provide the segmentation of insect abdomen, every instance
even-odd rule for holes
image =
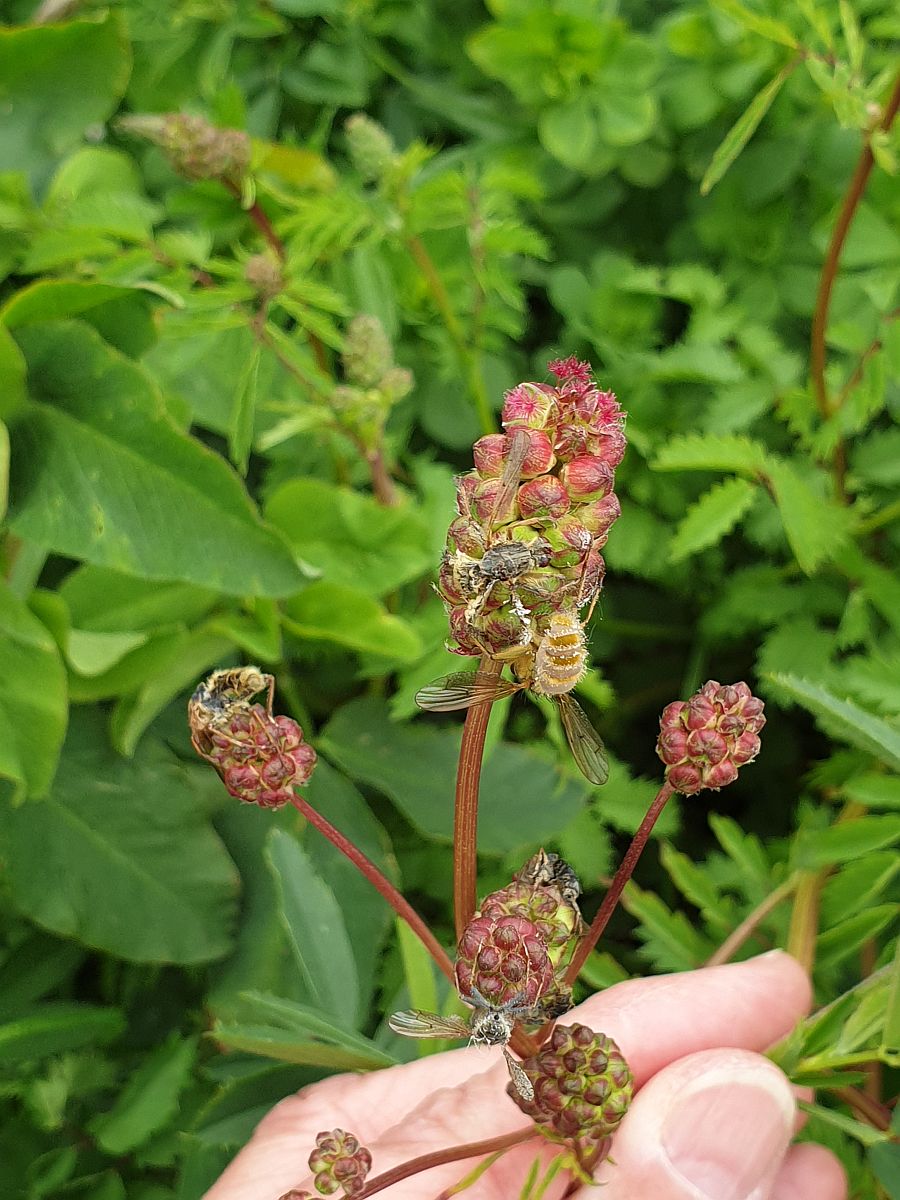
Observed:
[[[575,616],[567,614],[554,614],[550,619],[549,628],[542,638],[537,650],[534,663],[534,690],[540,694],[549,695],[562,695],[570,692],[585,674],[587,654],[584,632],[581,624]]]

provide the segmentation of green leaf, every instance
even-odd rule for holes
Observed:
[[[54,551],[145,578],[183,580],[235,594],[289,595],[303,585],[304,577],[282,540],[261,523],[240,483],[218,456],[178,431],[165,414],[161,400],[143,370],[108,347],[92,329],[75,322],[21,329],[18,336],[29,364],[29,386],[36,401],[13,429],[11,525],[16,534]]]
[[[757,494],[753,484],[741,478],[733,478],[714,485],[692,505],[680,523],[670,546],[669,555],[671,561],[678,561],[715,544],[732,529],[751,506]]]
[[[55,641],[47,629],[4,584],[0,582],[0,775],[14,782],[17,797],[25,792],[38,796],[45,794],[52,781],[65,732],[68,712],[65,671]]]
[[[268,836],[266,853],[280,898],[282,919],[294,957],[308,992],[317,1007],[346,1027],[354,1028],[359,1018],[359,990],[353,954],[342,915],[332,892],[316,874],[305,851],[288,833],[276,829]]]
[[[767,39],[794,49],[798,48],[798,42],[791,29],[784,23],[748,9],[737,0],[712,0],[714,6],[731,17],[747,30],[754,32]]]
[[[20,349],[4,324],[0,323],[0,377],[5,382],[0,394],[0,419],[7,422],[27,405],[27,394],[25,385],[26,373],[26,365]]]
[[[731,128],[715,152],[701,182],[700,193],[706,196],[726,172],[744,148],[767,113],[784,84],[795,68],[796,62],[792,61],[756,94],[746,109]]]
[[[66,149],[78,143],[89,125],[107,120],[123,93],[130,73],[130,53],[119,16],[110,13],[99,20],[87,19],[16,28],[0,27],[0,101],[5,115],[0,138],[0,170],[27,170],[41,173]]]
[[[874,906],[839,923],[819,935],[816,942],[816,962],[821,968],[832,967],[842,962],[857,951],[865,941],[876,936],[897,918],[897,904],[890,903]]]
[[[900,1146],[895,1142],[880,1141],[876,1144],[869,1145],[867,1152],[867,1160],[872,1171],[887,1196],[888,1200],[900,1200]]]
[[[827,688],[791,674],[771,673],[766,676],[781,690],[812,713],[827,732],[873,755],[900,772],[900,731],[848,700],[840,698]]]
[[[838,822],[826,829],[801,831],[796,843],[796,864],[800,869],[812,870],[837,863],[851,861],[870,852],[891,845],[900,838],[900,816],[886,815],[882,816],[865,816]]]
[[[690,434],[674,439],[660,449],[655,460],[650,464],[655,470],[695,470],[732,471],[754,475],[765,469],[769,457],[762,444],[740,435],[702,435]]]
[[[276,1027],[261,1025],[217,1024],[211,1036],[224,1048],[302,1065],[326,1067],[336,1071],[369,1070],[379,1069],[386,1065],[380,1052],[367,1053],[360,1050],[351,1050],[322,1042],[298,1040],[295,1034],[288,1034]]]
[[[690,970],[696,968],[712,953],[713,944],[696,930],[683,913],[671,911],[658,896],[649,891],[642,891],[632,880],[626,887],[622,897],[622,905],[639,923],[638,934],[644,943],[644,955],[650,959],[655,967],[662,970]]]
[[[900,939],[898,939],[889,978],[880,1049],[880,1056],[883,1061],[895,1067],[900,1065]]]
[[[629,92],[613,86],[601,90],[597,97],[597,115],[599,132],[603,142],[616,147],[632,146],[650,137],[658,120],[659,114],[658,101],[651,90]]]
[[[689,902],[699,909],[706,919],[723,931],[729,930],[733,924],[733,905],[722,895],[707,871],[693,863],[689,857],[676,850],[669,843],[663,843],[660,853],[661,862],[676,886]]]
[[[239,1016],[244,1021],[261,1023],[299,1035],[310,1035],[326,1043],[381,1059],[383,1065],[391,1065],[397,1061],[378,1047],[368,1038],[340,1027],[319,1012],[305,1005],[276,996],[256,991],[242,993]]]
[[[383,596],[432,569],[428,526],[411,507],[386,508],[370,497],[314,479],[296,479],[278,489],[266,504],[266,517],[285,534],[299,557],[321,571],[328,582],[344,585],[377,597]]]
[[[414,662],[422,655],[422,639],[401,617],[396,617],[371,596],[354,588],[320,579],[284,605],[284,627],[297,637],[315,641],[330,642],[362,654],[373,654],[399,663]]]
[[[755,903],[761,903],[770,893],[773,887],[770,867],[760,840],[754,834],[744,832],[734,820],[728,817],[712,813],[709,817],[710,828],[722,848],[739,870],[741,883],[746,895]]]
[[[235,387],[229,424],[229,454],[235,466],[242,474],[246,474],[253,438],[254,417],[256,410],[261,354],[261,347],[256,343],[238,378]]]
[[[133,761],[124,761],[109,750],[100,712],[75,714],[54,786],[48,798],[16,808],[0,804],[0,842],[7,865],[7,883],[16,906],[38,925],[133,962],[198,963],[217,959],[229,950],[237,887],[235,871],[190,785],[189,776],[168,751],[148,738]]]
[[[448,842],[452,839],[453,815],[453,790],[460,739],[456,730],[433,728],[426,722],[400,726],[389,721],[387,704],[380,700],[360,698],[338,709],[320,736],[319,747],[353,777],[378,788],[390,797],[417,829],[427,837]],[[479,818],[479,848],[485,853],[500,854],[553,837],[554,831],[571,819],[587,797],[588,785],[573,776],[564,776],[531,750],[515,745],[499,744],[483,769]]]
[[[779,460],[770,460],[765,471],[771,483],[787,537],[798,564],[805,573],[810,574],[823,562],[833,558],[850,531],[852,519],[847,510],[828,500],[811,487],[789,463]]]
[[[179,1097],[189,1081],[197,1050],[197,1038],[184,1038],[174,1032],[165,1042],[144,1058],[119,1095],[110,1111],[93,1119],[88,1127],[105,1153],[116,1156],[128,1153],[147,1142],[152,1135],[168,1123],[178,1110]]]
[[[104,1044],[117,1038],[125,1029],[125,1020],[118,1009],[63,1002],[50,1002],[37,1006],[29,1013],[0,1026],[0,1066],[7,1067],[76,1049],[82,1046],[99,1043]]]
[[[538,118],[537,131],[539,140],[544,149],[565,165],[576,170],[587,170],[595,164],[599,137],[597,114],[586,95],[570,101],[545,108]]]
[[[805,1112],[830,1125],[858,1140],[864,1145],[873,1147],[886,1140],[886,1135],[869,1124],[846,1116],[835,1110],[803,1100],[797,1100],[798,1107]]]

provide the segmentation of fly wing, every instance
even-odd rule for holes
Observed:
[[[453,673],[424,687],[416,693],[415,700],[419,707],[428,711],[443,712],[465,709],[475,704],[495,700],[521,690],[519,685],[489,673],[464,671]]]
[[[510,444],[500,481],[500,486],[496,494],[492,510],[491,525],[498,521],[502,521],[521,480],[521,472],[531,444],[528,433],[522,429],[516,429],[508,436]]]
[[[442,1017],[438,1014],[417,1010],[408,1010],[392,1013],[388,1019],[388,1026],[396,1033],[404,1036],[416,1038],[448,1038],[469,1037],[470,1031],[468,1024],[459,1016]]]
[[[596,785],[601,786],[607,782],[609,775],[609,766],[604,743],[579,704],[569,693],[555,697],[565,733],[575,761],[586,778]]]
[[[534,1089],[530,1079],[521,1065],[511,1055],[504,1046],[503,1052],[514,1087],[520,1096],[525,1100],[529,1102],[534,1100]]]

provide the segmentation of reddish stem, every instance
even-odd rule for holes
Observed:
[[[372,1179],[358,1197],[363,1200],[411,1176],[444,1164],[489,1154],[508,1149],[525,1142],[539,1134],[533,1125],[517,1131],[479,1142],[460,1145],[449,1149],[430,1153],[408,1161]]]
[[[386,465],[382,448],[380,444],[374,449],[365,453],[370,469],[373,491],[376,499],[385,507],[395,507],[398,501],[396,488]]]
[[[344,855],[351,861],[420,940],[444,975],[455,986],[454,964],[428,927],[403,896],[366,855],[362,852],[301,796],[295,794],[292,803],[305,818]]]
[[[821,274],[812,325],[810,351],[812,380],[818,406],[823,419],[828,419],[839,407],[829,396],[825,377],[826,355],[825,341],[830,301],[845,240],[865,189],[874,164],[870,131],[867,135],[860,156],[846,192],[832,235]],[[900,107],[900,75],[898,75],[883,115],[875,128],[885,131],[889,129]],[[844,494],[845,452],[841,440],[835,448],[835,475],[839,493]]]
[[[455,798],[454,833],[454,912],[457,941],[461,938],[476,909],[477,829],[480,777],[486,734],[492,700],[471,706],[467,712],[460,749]],[[499,675],[503,664],[491,659],[482,659],[479,668],[484,675]]]
[[[659,791],[650,806],[632,840],[595,917],[587,933],[580,943],[566,972],[565,983],[573,983],[587,958],[598,942],[606,927],[646,845],[653,828],[668,801],[674,793],[674,789],[666,781]]]

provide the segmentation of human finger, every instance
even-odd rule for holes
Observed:
[[[770,1200],[847,1200],[847,1180],[843,1167],[833,1153],[824,1147],[813,1143],[804,1143],[791,1148],[775,1180]]]

